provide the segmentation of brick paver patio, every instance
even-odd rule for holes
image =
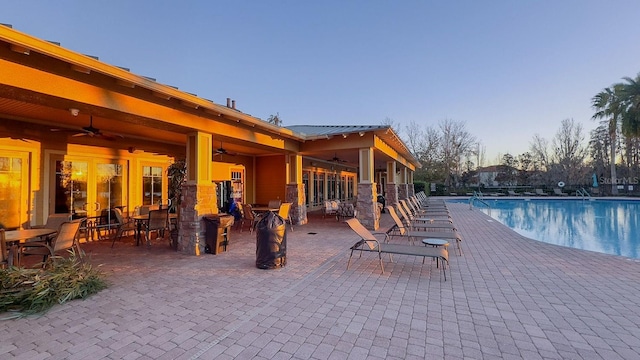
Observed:
[[[218,255],[186,256],[169,250],[166,242],[156,242],[150,249],[119,242],[112,251],[109,242],[84,244],[93,264],[100,264],[110,282],[110,287],[84,301],[78,300],[57,306],[42,316],[0,322],[0,359],[392,359],[640,359],[640,264],[638,260],[560,247],[524,238],[478,211],[471,211],[465,203],[448,205],[464,240],[462,257],[451,252],[448,281],[444,281],[434,261],[405,256],[394,256],[395,263],[385,263],[385,275],[381,274],[374,254],[365,254],[347,270],[348,249],[357,239],[344,223],[318,217],[288,233],[287,267],[275,270],[262,270],[255,268],[255,235],[234,230],[228,252]],[[382,223],[391,224],[385,213]]]

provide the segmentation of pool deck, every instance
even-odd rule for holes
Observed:
[[[0,322],[0,359],[446,359],[640,359],[640,260],[566,248],[527,239],[465,204],[449,204],[449,208],[462,236],[464,256],[456,256],[452,250],[446,283],[434,261],[408,256],[394,256],[394,263],[386,262],[383,275],[374,254],[365,254],[347,270],[348,249],[357,239],[347,226],[330,218],[310,217],[310,222],[288,233],[287,266],[273,271],[255,268],[255,235],[233,231],[229,251],[219,255],[186,256],[169,250],[166,242],[155,242],[151,248],[132,246],[131,242],[117,243],[113,251],[106,242],[83,244],[93,263],[101,265],[111,284],[109,288],[85,300],[77,300],[58,305],[44,315]],[[382,225],[390,225],[388,214],[383,214]]]

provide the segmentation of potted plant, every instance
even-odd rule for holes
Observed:
[[[186,160],[182,159],[177,159],[167,168],[168,182],[169,180],[168,189],[168,193],[170,201],[170,206],[169,211],[178,214],[179,219],[179,213],[181,198],[182,186],[186,179]],[[171,229],[170,235],[171,247],[177,250],[178,233],[177,229]]]

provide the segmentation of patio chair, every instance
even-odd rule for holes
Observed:
[[[444,248],[415,246],[395,244],[388,244],[388,234],[381,232],[371,232],[367,229],[355,217],[345,221],[348,225],[361,239],[350,248],[351,252],[347,266],[348,271],[354,251],[360,251],[360,258],[363,252],[373,252],[378,254],[379,261],[381,268],[382,274],[384,274],[384,267],[382,259],[382,253],[389,254],[390,261],[393,262],[392,254],[402,255],[419,256],[423,257],[423,265],[425,256],[441,260],[444,277],[446,282],[446,266],[448,263],[448,251]],[[382,242],[375,237],[382,235],[386,239]]]
[[[288,203],[286,202],[281,204],[279,208],[278,215],[284,219],[286,224],[287,220],[288,221],[290,225],[290,227],[292,231],[294,230],[290,215],[290,210],[292,203]]]
[[[282,200],[270,200],[268,203],[268,208],[273,209],[281,208],[280,207],[282,202],[280,201]]]
[[[122,212],[119,208],[115,208],[114,210],[115,218],[116,216],[117,226],[116,233],[112,240],[112,244],[111,247],[113,248],[116,240],[120,240],[125,232],[135,232],[136,228],[135,223],[125,218]]]
[[[243,212],[243,216],[241,220],[240,221],[240,231],[241,233],[244,227],[246,221],[250,224],[250,233],[252,233],[258,221],[260,220],[261,216],[257,215],[253,212],[252,207],[250,204],[243,204],[242,206]]]
[[[162,210],[153,210],[149,211],[149,218],[147,222],[143,224],[147,246],[151,246],[150,237],[152,232],[156,232],[158,237],[163,238],[165,230],[167,230],[169,222],[168,209],[164,209]]]
[[[81,252],[77,239],[77,235],[83,220],[82,218],[62,223],[58,229],[57,235],[52,239],[50,243],[46,241],[32,241],[19,244],[18,257],[18,265],[20,265],[22,257],[27,256],[36,255],[43,256],[43,264],[49,257],[53,257],[56,253],[73,249],[79,257]]]
[[[46,223],[43,225],[38,225],[30,227],[36,229],[41,228],[54,229],[58,229],[62,223],[66,222],[70,220],[70,215],[67,213],[63,214],[49,214]],[[54,239],[56,233],[49,235],[48,240]]]
[[[328,200],[324,202],[323,214],[323,218],[327,215],[337,215],[338,205],[335,201],[330,201]]]

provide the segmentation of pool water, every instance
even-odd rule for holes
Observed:
[[[633,258],[640,259],[640,201],[626,200],[597,200],[593,201],[583,200],[484,200],[492,207],[488,210],[484,205],[476,203],[476,208],[482,211],[526,237],[554,244]]]

